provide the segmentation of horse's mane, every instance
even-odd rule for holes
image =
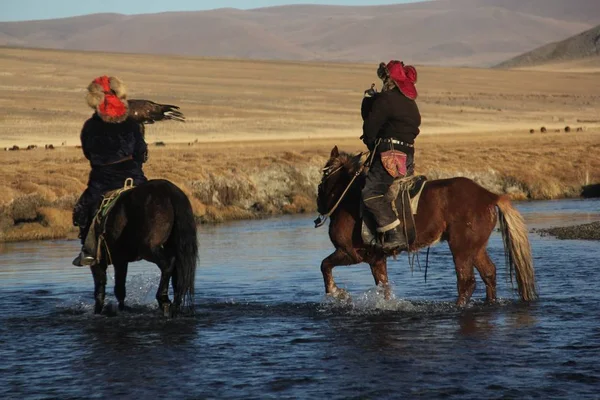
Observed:
[[[370,153],[368,152],[361,152],[357,154],[353,154],[345,152],[341,152],[337,158],[337,167],[343,167],[347,172],[352,174],[356,171],[363,165]]]

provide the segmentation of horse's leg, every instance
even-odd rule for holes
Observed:
[[[483,247],[477,254],[475,257],[475,265],[482,279],[486,286],[486,302],[491,304],[496,302],[496,268],[494,264],[490,258],[485,247]]]
[[[172,269],[171,280],[171,285],[173,290],[174,296],[173,304],[174,308],[174,312],[178,312],[181,306],[182,302],[182,295],[177,289],[178,279],[177,270],[175,267]]]
[[[475,289],[476,284],[475,279],[473,258],[470,250],[458,250],[454,248],[450,242],[450,246],[453,256],[457,277],[458,298],[456,302],[457,306],[464,307],[469,301]]]
[[[95,302],[95,306],[94,310],[95,314],[100,314],[103,308],[105,299],[105,290],[107,279],[107,267],[106,262],[102,261],[97,264],[90,267],[93,275],[95,286],[94,292]]]
[[[381,285],[384,290],[384,298],[388,301],[391,297],[391,292],[388,280],[387,267],[387,259],[384,257],[378,257],[370,262],[371,271],[377,286]]]
[[[333,253],[324,259],[321,264],[321,271],[323,276],[326,294],[335,297],[342,297],[348,295],[345,291],[337,287],[334,281],[332,271],[335,266],[346,265],[351,265],[360,262],[355,260],[346,252],[340,249],[336,249]]]
[[[118,301],[118,309],[122,312],[125,308],[126,286],[126,279],[128,267],[128,262],[120,262],[118,263],[114,263],[113,265],[115,272],[115,285],[114,292],[116,297]]]
[[[157,264],[161,271],[161,276],[159,286],[156,294],[156,298],[160,308],[165,316],[171,316],[171,302],[168,295],[169,284],[175,264],[175,257],[169,257],[168,259],[163,250],[159,248],[153,251],[152,261]]]

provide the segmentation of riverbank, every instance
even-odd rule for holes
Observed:
[[[181,144],[168,143],[164,146],[150,145],[150,158],[145,168],[148,178],[165,178],[180,186],[191,200],[197,223],[215,223],[232,220],[261,218],[278,214],[315,212],[316,189],[321,177],[321,171],[333,146],[338,145],[341,151],[356,152],[364,150],[362,143],[356,139],[344,138],[326,139],[224,142]],[[417,171],[433,179],[465,175],[495,193],[508,193],[513,199],[524,200],[552,199],[578,197],[583,186],[600,181],[600,162],[595,155],[600,148],[600,133],[586,132],[571,136],[563,134],[532,135],[519,133],[485,134],[426,134],[418,138]],[[3,153],[0,163],[3,173],[0,179],[0,242],[75,237],[76,231],[71,223],[71,209],[85,187],[89,167],[78,148],[64,146],[48,152],[42,149]]]
[[[349,152],[365,150],[358,138],[362,124],[359,110],[363,92],[376,78],[376,64],[321,63],[217,59],[26,49],[4,49],[0,57],[4,69],[0,75],[0,147],[37,145],[36,150],[0,152],[0,241],[75,237],[71,221],[71,208],[86,185],[89,166],[76,146],[82,124],[92,113],[84,103],[85,88],[93,77],[107,73],[120,76],[128,85],[130,96],[180,106],[187,123],[161,122],[147,127],[146,136],[150,149],[150,159],[145,168],[148,177],[171,179],[189,195],[199,224],[260,217],[285,213],[314,212],[316,191],[322,168],[334,144]],[[600,143],[600,122],[596,74],[560,72],[516,71],[476,68],[419,67],[419,106],[423,119],[417,145],[417,171],[432,179],[466,175],[495,193],[507,193],[516,199],[550,199],[579,196],[583,185],[600,183],[600,163],[596,156]],[[54,150],[43,149],[52,143]]]
[[[600,222],[591,222],[593,223],[572,226],[541,229],[536,230],[536,232],[543,236],[552,236],[562,240],[593,240],[600,241]]]

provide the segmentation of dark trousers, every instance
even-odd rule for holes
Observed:
[[[385,199],[385,195],[388,191],[394,180],[394,179],[386,170],[381,161],[379,153],[377,153],[369,170],[364,187],[362,191],[362,197],[365,207],[373,216],[379,228],[390,226],[394,224],[398,219],[392,208],[391,203]],[[407,175],[414,175],[414,154],[407,154]]]
[[[122,188],[127,178],[132,178],[136,186],[147,181],[140,164],[133,160],[129,160],[121,163],[99,167],[93,167],[89,175],[88,186],[80,197],[75,206],[73,212],[73,224],[79,227],[80,231],[79,236],[83,245],[88,231],[92,222],[93,218],[99,207],[104,194],[110,191]]]

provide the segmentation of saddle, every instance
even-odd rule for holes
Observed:
[[[398,218],[402,222],[402,226],[406,233],[407,240],[409,245],[413,243],[416,237],[416,228],[414,222],[414,216],[418,211],[418,205],[421,194],[428,178],[424,175],[396,178],[384,197],[392,204],[392,208]],[[377,225],[372,215],[368,212],[364,212],[364,204],[361,203],[361,214],[362,224],[361,235],[364,243],[369,244],[378,244],[380,235],[377,231]]]
[[[124,183],[124,187],[105,193],[100,206],[94,217],[87,236],[86,239],[86,246],[96,254],[96,260],[100,261],[102,254],[102,245],[106,249],[109,257],[109,263],[112,263],[109,250],[104,236],[106,232],[106,222],[110,213],[117,201],[123,193],[135,187],[134,186],[132,178],[127,178]]]

